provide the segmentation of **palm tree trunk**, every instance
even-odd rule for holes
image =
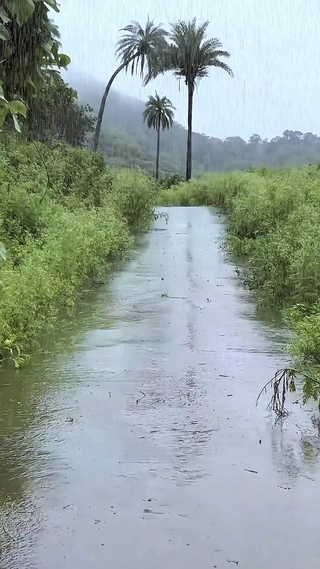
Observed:
[[[193,100],[194,86],[192,82],[188,82],[188,125],[187,144],[187,148],[186,171],[186,181],[189,181],[191,179],[192,171],[192,126],[193,104]]]
[[[105,108],[106,101],[110,91],[112,84],[114,80],[120,72],[138,56],[138,53],[136,53],[127,61],[121,64],[116,70],[111,77],[106,87],[102,97],[96,124],[93,142],[93,149],[96,150],[98,149],[103,116]]]
[[[155,176],[157,181],[159,178],[159,168],[160,150],[160,118],[157,127],[157,142],[156,161],[156,171]]]

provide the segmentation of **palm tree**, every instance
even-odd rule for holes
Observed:
[[[193,97],[196,84],[200,79],[208,76],[210,67],[216,67],[225,71],[232,77],[233,73],[230,67],[218,58],[222,57],[229,58],[230,54],[226,51],[221,51],[222,43],[216,38],[206,39],[206,33],[209,22],[207,21],[198,27],[196,23],[196,17],[192,21],[188,22],[180,21],[175,24],[171,24],[172,29],[169,37],[171,41],[168,52],[168,58],[163,67],[158,73],[168,70],[173,71],[174,75],[179,78],[183,78],[188,90],[188,124],[187,147],[186,172],[186,180],[190,181],[192,172],[192,129],[193,107]]]
[[[114,80],[123,69],[127,72],[130,66],[132,76],[140,67],[140,76],[143,77],[146,66],[147,72],[143,82],[144,87],[154,77],[153,68],[156,64],[157,59],[167,47],[166,37],[168,34],[161,26],[157,26],[148,18],[146,26],[144,30],[138,22],[133,22],[119,31],[125,32],[122,38],[118,41],[117,46],[116,53],[121,62],[120,66],[114,72],[107,85],[102,98],[97,119],[93,145],[95,150],[98,148],[103,115],[107,98]]]
[[[143,115],[144,121],[149,129],[154,128],[157,133],[156,167],[155,177],[157,181],[159,177],[160,140],[160,131],[171,128],[173,124],[174,112],[175,108],[167,97],[160,97],[156,91],[155,96],[149,96],[149,100],[147,101]]]

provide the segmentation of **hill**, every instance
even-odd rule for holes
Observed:
[[[193,133],[193,169],[195,175],[205,171],[221,171],[243,170],[252,167],[277,167],[315,164],[320,161],[320,137],[312,133],[304,133],[287,129],[283,134],[270,140],[262,140],[258,134],[253,134],[248,142],[237,136],[228,137],[224,140],[197,133]],[[128,166],[137,165],[150,171],[154,171],[156,144],[155,132],[146,128],[142,118],[145,102],[122,94],[114,90],[110,94],[106,106],[101,136],[101,149],[106,156],[109,163],[120,166]],[[161,175],[175,172],[183,173],[185,168],[186,138],[186,129],[176,122],[172,129],[163,133],[161,147]],[[96,113],[104,87],[102,83],[91,77],[85,79],[67,74],[67,81],[78,91],[80,103],[89,103]]]

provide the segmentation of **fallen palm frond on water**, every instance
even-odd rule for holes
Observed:
[[[317,385],[320,389],[320,381],[316,379],[309,374],[300,370],[293,368],[280,368],[275,374],[263,387],[258,395],[256,402],[256,405],[258,405],[260,398],[263,393],[267,393],[267,388],[269,387],[273,388],[273,394],[268,407],[275,413],[277,420],[284,419],[289,413],[285,405],[287,393],[294,393],[296,390],[295,382],[299,376],[303,377],[306,381],[306,384],[310,386],[310,384]],[[308,398],[305,388],[304,389],[304,403]]]

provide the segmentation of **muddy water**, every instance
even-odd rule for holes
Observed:
[[[1,568],[92,569],[144,567],[150,569],[178,569],[241,567],[248,569],[319,567],[320,445],[310,421],[310,412],[292,404],[293,411],[283,428],[276,427],[266,409],[267,397],[256,409],[255,398],[262,384],[286,361],[283,355],[285,332],[254,319],[254,309],[236,277],[234,267],[226,261],[216,242],[223,233],[222,219],[216,213],[204,208],[171,208],[168,226],[160,219],[148,235],[143,236],[129,263],[116,273],[110,284],[84,300],[74,321],[66,324],[58,340],[49,338],[52,354],[33,360],[32,365],[16,374],[1,374],[0,503]]]

